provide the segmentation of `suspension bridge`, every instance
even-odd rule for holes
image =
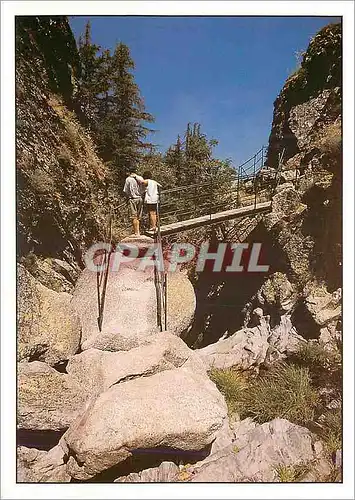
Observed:
[[[271,199],[277,179],[277,169],[268,172],[267,180],[263,171],[265,150],[263,146],[255,155],[235,169],[235,174],[228,177],[219,178],[218,173],[211,173],[210,178],[203,182],[169,189],[161,190],[160,197],[158,225],[158,232],[162,237],[187,230],[224,222],[233,219],[246,217],[266,212],[271,210]]]

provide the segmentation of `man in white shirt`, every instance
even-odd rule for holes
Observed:
[[[136,168],[132,167],[131,171],[129,175],[126,179],[123,191],[126,196],[128,200],[128,204],[130,213],[132,220],[134,234],[138,236],[140,235],[140,221],[142,216],[143,210],[143,206],[142,189],[141,185],[138,181],[138,179],[144,179],[141,177],[136,175]]]

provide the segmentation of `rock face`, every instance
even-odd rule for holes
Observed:
[[[25,16],[16,20],[16,103],[17,113],[16,134],[18,249],[20,256],[26,256],[31,250],[37,255],[43,255],[61,259],[65,257],[82,265],[82,254],[93,242],[103,239],[103,228],[107,227],[109,208],[120,203],[110,186],[108,169],[97,155],[93,141],[69,108],[73,109],[74,75],[78,68],[79,58],[74,36],[70,28],[68,19],[64,16],[53,18],[37,16]]]
[[[294,266],[292,280],[304,286],[308,280],[321,277],[332,291],[340,287],[341,275],[339,264],[341,257],[341,171],[342,166],[341,147],[341,24],[331,24],[321,30],[311,42],[304,56],[300,69],[287,80],[274,105],[274,115],[268,150],[267,164],[274,167],[277,163],[277,156],[284,150],[285,168],[298,173],[297,178],[291,183],[298,193],[300,204],[294,207],[293,213],[288,209],[289,218],[284,215],[271,232],[285,250],[290,264],[299,262],[299,266]],[[274,198],[275,207],[288,193],[284,190]],[[300,256],[297,260],[297,249]]]
[[[228,338],[219,341],[204,348],[196,350],[205,362],[207,367],[220,369],[227,368],[234,366],[238,366],[242,369],[247,369],[253,366],[257,366],[263,363],[266,357],[267,351],[269,346],[268,339],[271,331],[265,326],[263,327],[256,327],[249,329],[244,329],[240,330]]]
[[[265,171],[278,167],[279,157],[283,154],[280,179],[272,200],[272,211],[262,217],[258,224],[247,236],[247,242],[262,241],[264,254],[270,265],[271,275],[264,278],[249,275],[247,279],[234,279],[228,276],[216,283],[211,280],[210,293],[204,295],[203,300],[213,299],[213,307],[205,317],[203,326],[199,326],[193,344],[197,347],[208,345],[225,335],[231,335],[240,328],[255,326],[250,314],[253,310],[260,308],[264,316],[270,316],[270,334],[277,325],[280,330],[269,338],[269,343],[284,344],[291,332],[290,347],[295,341],[295,333],[307,339],[318,339],[321,334],[327,339],[341,337],[339,294],[342,283],[341,263],[342,257],[342,211],[341,200],[342,166],[341,97],[341,24],[333,24],[323,28],[311,42],[305,54],[300,68],[286,82],[274,104],[274,113]],[[224,307],[226,303],[230,306],[229,321],[225,320]],[[203,288],[205,282],[201,276],[198,284]],[[197,311],[207,307],[198,303]],[[226,325],[219,329],[218,324]],[[234,235],[231,229],[228,234]]]
[[[34,278],[47,288],[57,292],[66,292],[72,294],[76,280],[80,272],[80,268],[73,262],[69,264],[68,262],[54,258],[41,258],[30,252],[30,254],[20,260],[21,264],[27,269]]]
[[[23,266],[18,265],[18,359],[39,360],[44,361],[51,365],[66,360],[78,350],[80,342],[81,332],[79,320],[71,305],[71,296],[65,292],[58,293],[47,288],[33,278]]]
[[[301,342],[305,342],[303,338],[298,335],[291,322],[289,316],[285,315],[280,317],[280,323],[271,329],[269,323],[270,316],[263,317],[263,310],[259,308],[254,310],[253,314],[254,318],[256,317],[259,324],[252,328],[244,328],[238,331],[226,339],[221,339],[216,343],[210,345],[196,351],[202,358],[207,368],[211,369],[213,368],[220,369],[236,367],[242,370],[246,370],[252,368],[257,368],[263,364],[282,359],[287,355],[297,350]]]
[[[115,385],[98,397],[88,408],[85,413],[73,423],[63,437],[68,447],[70,456],[67,467],[70,475],[78,479],[87,479],[127,459],[135,449],[171,448],[177,450],[201,450],[212,443],[227,417],[227,409],[224,399],[215,386],[205,375],[195,374],[183,367],[156,374],[150,377],[133,380]]]
[[[64,460],[65,458],[62,448],[58,445],[48,452],[42,451],[35,448],[27,448],[23,446],[20,446],[17,451],[17,481],[20,483],[58,482],[63,483],[70,482],[71,478],[67,473]]]
[[[259,302],[262,306],[266,306],[266,310],[273,308],[281,314],[285,314],[291,311],[297,299],[294,286],[290,282],[285,274],[280,272],[276,272],[267,279],[258,292],[258,298]]]
[[[284,419],[276,419],[270,422],[257,426],[253,429],[249,430],[240,442],[224,449],[192,467],[189,471],[191,473],[190,480],[194,482],[208,482],[212,481],[223,482],[270,482],[279,481],[277,470],[279,466],[293,466],[310,463],[318,459],[322,459],[321,453],[317,453],[313,444],[312,434],[306,429],[291,423]],[[327,471],[328,475],[331,467],[328,463]]]
[[[114,482],[125,482],[129,483],[146,482],[160,483],[161,482],[176,482],[178,479],[180,470],[176,464],[172,462],[162,462],[160,466],[158,467],[146,469],[138,473],[132,473],[127,476],[121,477],[115,480]]]
[[[324,457],[323,448],[320,442],[315,442],[309,430],[291,423],[284,419],[276,419],[261,425],[257,425],[248,419],[239,423],[236,429],[236,437],[233,443],[221,449],[193,465],[187,465],[179,468],[175,465],[164,461],[159,467],[148,469],[139,473],[133,473],[117,479],[116,482],[255,482],[280,482],[279,468],[289,468],[296,471],[297,465],[302,472],[296,481],[324,481],[331,470],[331,465]],[[311,478],[309,471],[310,465],[314,473]]]
[[[30,430],[52,430],[59,431],[67,429],[78,415],[88,397],[84,387],[80,387],[68,374],[59,373],[45,363],[36,361],[29,363],[18,363],[18,428]]]
[[[340,288],[331,294],[326,290],[325,286],[319,286],[314,289],[308,295],[305,301],[306,307],[312,316],[315,322],[322,327],[326,326],[330,323],[338,320],[341,315],[341,290]]]
[[[82,348],[87,349],[91,347],[103,350],[127,350],[139,346],[150,336],[158,331],[157,320],[157,307],[156,290],[154,282],[154,271],[152,266],[141,269],[142,259],[138,258],[132,262],[121,262],[122,253],[118,251],[111,255],[105,299],[102,329],[100,334],[98,327],[97,273],[87,269],[83,271],[77,283],[72,303],[81,319],[82,331]],[[167,303],[168,311],[168,330],[172,333],[179,335],[188,327],[192,320],[195,308],[195,296],[193,287],[185,274],[177,272],[169,274]],[[152,240],[147,237],[148,242],[139,238],[135,243],[143,253],[152,245]]]

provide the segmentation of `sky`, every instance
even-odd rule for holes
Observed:
[[[121,41],[128,45],[135,64],[135,80],[139,87],[147,109],[156,118],[153,127],[156,131],[150,138],[160,151],[164,151],[175,142],[178,134],[182,135],[188,122],[200,122],[202,133],[219,141],[214,154],[216,158],[231,159],[235,167],[251,156],[263,145],[267,145],[271,127],[274,102],[288,76],[297,68],[297,53],[306,49],[311,38],[324,26],[339,19],[327,17],[215,17],[72,16],[70,22],[76,40],[83,31],[87,20],[91,21],[93,42],[113,51],[116,44]]]

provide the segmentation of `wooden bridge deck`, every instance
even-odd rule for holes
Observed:
[[[252,205],[241,207],[195,218],[160,226],[160,230],[161,236],[164,236],[184,231],[191,229],[214,224],[237,218],[244,217],[270,211],[271,209],[271,201],[267,201],[269,202],[257,203],[256,206]]]

